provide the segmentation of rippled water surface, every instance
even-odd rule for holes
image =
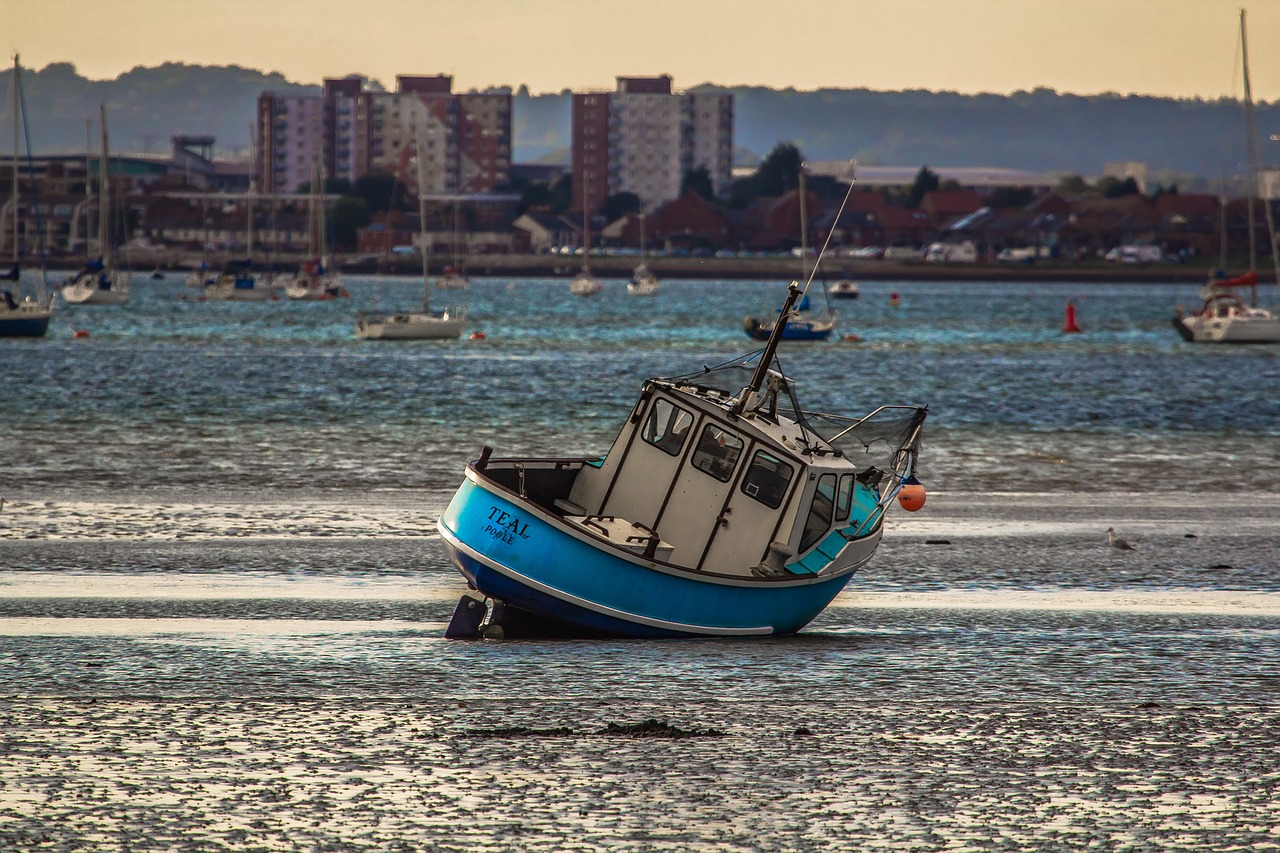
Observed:
[[[762,641],[457,643],[441,636],[463,586],[433,529],[466,461],[487,443],[506,453],[601,453],[646,376],[680,374],[751,350],[741,319],[781,300],[779,283],[670,281],[657,299],[628,298],[617,281],[597,300],[569,298],[566,282],[474,280],[470,293],[436,294],[437,303],[466,301],[476,340],[389,345],[354,340],[355,311],[411,307],[421,294],[411,280],[353,279],[349,301],[247,305],[187,301],[180,282],[137,282],[129,307],[66,307],[43,342],[0,340],[0,739],[0,848],[20,850],[468,850],[1237,849],[1277,845],[1280,671],[1280,347],[1190,347],[1168,325],[1174,303],[1193,301],[1194,286],[865,283],[860,300],[839,303],[843,340],[783,349],[807,407],[854,414],[884,403],[927,403],[924,512],[893,515],[878,556],[800,637]],[[694,736],[676,739],[619,734],[651,718]],[[1075,301],[1084,335],[1059,332],[1066,301]],[[1114,524],[1136,550],[1107,548],[1104,530]]]

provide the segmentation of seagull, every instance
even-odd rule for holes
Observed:
[[[1107,527],[1107,540],[1109,545],[1120,550],[1134,550],[1133,546],[1128,543],[1116,535],[1113,527]]]

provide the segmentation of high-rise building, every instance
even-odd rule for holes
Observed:
[[[610,195],[628,191],[639,196],[645,211],[677,197],[686,172],[701,167],[707,170],[717,195],[727,194],[731,179],[733,139],[733,95],[717,93],[672,93],[670,76],[618,78],[616,92],[573,94],[572,139],[573,207],[580,211],[584,201],[593,212]]]
[[[292,192],[311,179],[312,160],[320,157],[327,175],[354,181],[368,174],[391,171],[416,186],[418,178],[415,156],[425,157],[428,194],[469,194],[490,192],[509,183],[511,160],[511,96],[508,92],[453,94],[451,76],[400,75],[395,92],[367,91],[359,78],[326,79],[322,93],[301,95],[264,92],[258,102],[259,134],[257,174],[263,192]]]

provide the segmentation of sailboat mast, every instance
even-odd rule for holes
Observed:
[[[419,136],[417,157],[418,191],[423,287],[424,288],[423,305],[424,312],[429,312],[429,296],[430,292],[429,277],[429,259],[428,236],[426,224],[427,209],[426,196],[427,191],[426,180],[426,147],[421,140],[426,131],[420,131]]]
[[[583,174],[583,219],[584,249],[583,272],[590,272],[590,267],[589,263],[591,246],[590,227],[590,215],[588,202],[589,192],[588,194],[589,176],[584,161]]]
[[[100,190],[99,195],[99,253],[108,267],[111,254],[110,247],[109,163],[108,134],[104,102],[100,104],[100,152],[99,175]]]
[[[19,75],[20,71],[18,54],[14,55],[13,94],[13,110],[14,116],[12,172],[12,196],[13,260],[16,268],[20,260],[19,231],[19,165],[20,137]]]
[[[1258,191],[1258,132],[1249,71],[1246,18],[1246,10],[1241,9],[1240,16],[1241,36],[1241,49],[1246,120],[1246,146],[1249,177],[1248,215],[1250,257],[1250,271],[1256,271],[1256,241],[1253,204],[1254,196]],[[1280,284],[1280,260],[1277,256],[1276,231],[1273,212],[1268,198],[1261,196],[1267,227],[1269,252],[1276,281]],[[1251,290],[1251,303],[1256,306],[1256,287]]]
[[[802,163],[798,177],[800,216],[801,246],[801,281],[807,281],[808,275],[807,236],[807,198],[804,168]]]

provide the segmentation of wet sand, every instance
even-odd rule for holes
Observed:
[[[933,495],[921,516],[896,515],[879,554],[827,611],[799,637],[747,641],[466,643],[442,640],[444,625],[463,586],[430,527],[448,493],[424,499],[306,497],[257,501],[230,496],[101,502],[85,496],[17,495],[0,519],[0,850],[529,850],[1248,850],[1280,847],[1280,571],[1280,498],[1251,495]],[[674,739],[610,733],[649,719],[704,736]],[[1112,523],[1136,546],[1134,553],[1107,548],[1103,531]]]

